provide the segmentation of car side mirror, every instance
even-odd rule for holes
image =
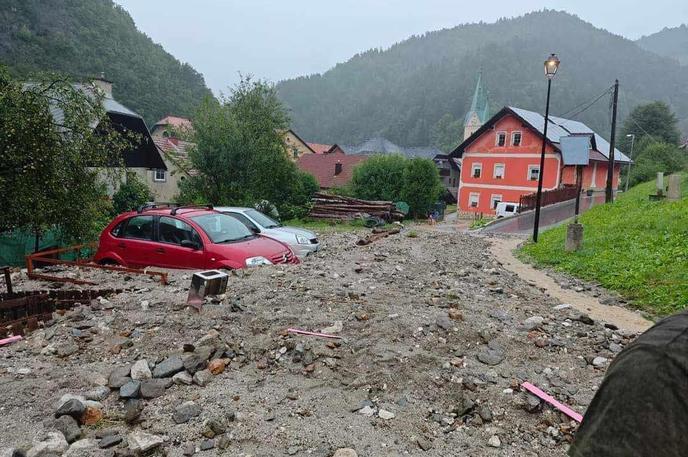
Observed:
[[[200,249],[200,247],[198,243],[191,240],[182,240],[180,244],[183,247],[190,248],[194,250],[196,250]]]
[[[261,233],[261,232],[259,228],[255,226],[250,226],[252,227],[249,227],[252,232],[257,235],[257,234]]]

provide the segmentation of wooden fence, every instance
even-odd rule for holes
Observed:
[[[577,186],[573,185],[564,185],[563,187],[551,190],[543,191],[541,199],[541,206],[545,206],[569,200],[576,198],[577,190]],[[530,194],[521,196],[519,202],[520,206],[519,211],[522,212],[534,209],[536,205],[537,193]]]

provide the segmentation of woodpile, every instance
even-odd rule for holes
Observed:
[[[372,234],[368,235],[363,238],[361,238],[355,243],[359,246],[365,246],[374,242],[392,235],[400,233],[401,228],[399,227],[387,230],[385,229],[373,229]]]
[[[349,220],[369,216],[380,218],[388,222],[399,220],[403,220],[404,214],[397,210],[393,202],[385,201],[370,201],[319,192],[315,194],[312,200],[313,206],[308,216],[317,219],[342,220]]]

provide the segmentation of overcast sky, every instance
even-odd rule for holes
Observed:
[[[240,72],[276,82],[291,77],[322,72],[360,52],[375,47],[387,47],[412,35],[471,22],[492,22],[501,17],[512,17],[543,8],[566,10],[597,26],[632,39],[688,22],[688,0],[563,0],[548,1],[528,0],[489,0],[480,2],[459,0],[114,0],[127,9],[140,29],[181,61],[187,62],[204,75],[208,85],[217,93],[234,84]]]

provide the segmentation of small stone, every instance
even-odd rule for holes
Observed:
[[[129,399],[125,404],[125,411],[124,418],[126,422],[130,424],[136,422],[140,416],[144,408],[144,405],[142,401],[138,399]]]
[[[528,318],[523,322],[523,326],[525,330],[530,331],[534,330],[538,328],[543,324],[544,320],[545,319],[541,316],[533,316]]]
[[[614,343],[610,343],[609,348],[610,351],[614,353],[618,353],[622,351],[623,349],[623,348],[620,344]]]
[[[421,450],[425,451],[429,451],[428,450],[432,449],[433,446],[431,442],[423,438],[417,438],[416,442]]]
[[[202,387],[204,387],[208,384],[209,384],[212,379],[212,374],[207,370],[203,370],[195,373],[193,377],[193,382],[198,385]]]
[[[504,360],[505,356],[504,352],[501,348],[495,347],[488,347],[479,352],[477,357],[479,361],[487,365],[494,366],[500,364]]]
[[[134,380],[138,380],[140,381],[145,379],[149,379],[153,377],[148,364],[147,360],[143,359],[134,363],[131,368],[130,377]]]
[[[74,341],[70,340],[56,346],[57,356],[61,358],[65,358],[70,356],[79,351],[79,347]]]
[[[501,442],[498,436],[497,435],[493,435],[488,441],[488,445],[492,447],[497,448],[501,447]]]
[[[198,371],[203,370],[207,365],[207,360],[196,354],[192,354],[185,359],[183,363],[183,366],[189,373],[194,374]]]
[[[364,406],[364,407],[358,410],[358,413],[364,416],[368,417],[372,417],[375,413],[374,409],[370,406]]]
[[[599,357],[595,357],[592,361],[592,365],[599,368],[604,366],[607,364],[608,360],[608,359],[604,357],[598,356]]]
[[[390,420],[394,418],[395,416],[396,415],[392,412],[382,409],[380,409],[377,416],[384,420]]]
[[[587,325],[594,325],[595,321],[586,314],[581,314],[581,315],[577,317],[574,319]]]
[[[148,379],[141,382],[140,391],[140,397],[147,399],[156,398],[164,395],[165,391],[173,382],[169,379]]]
[[[170,377],[184,369],[184,365],[182,359],[178,356],[170,356],[155,366],[152,372],[153,377],[158,378]]]
[[[191,456],[195,454],[196,450],[195,444],[191,442],[188,442],[183,446],[182,455],[187,456]]]
[[[135,452],[143,453],[158,447],[164,442],[162,437],[141,431],[135,431],[137,432],[130,433],[127,438],[129,449]]]
[[[60,455],[70,447],[63,434],[59,432],[48,432],[40,441],[36,442],[27,453],[27,457],[46,457],[52,455]]]
[[[76,420],[79,421],[86,408],[84,404],[80,401],[78,399],[72,398],[61,405],[57,410],[55,414],[56,418],[66,415],[70,416]]]
[[[103,414],[102,410],[91,406],[87,406],[81,418],[81,423],[85,425],[94,425],[98,423],[103,418]]]
[[[176,374],[172,377],[172,379],[175,384],[182,385],[191,385],[193,381],[193,379],[191,375],[187,372],[183,371]]]
[[[541,400],[537,397],[533,395],[527,394],[526,397],[526,401],[523,407],[527,412],[534,413],[540,410],[541,406]]]
[[[226,432],[226,427],[220,422],[216,420],[212,419],[207,419],[203,424],[203,429],[202,434],[207,438],[213,438]]]
[[[225,370],[226,364],[226,360],[224,359],[215,359],[210,362],[208,366],[208,369],[212,375],[218,375],[220,374]]]
[[[104,437],[99,441],[98,446],[103,449],[106,449],[115,446],[119,444],[123,441],[122,437],[118,435],[109,435]]]
[[[93,439],[83,439],[73,443],[69,448],[63,455],[63,457],[93,457],[97,447],[97,441]]]
[[[96,401],[100,401],[104,400],[108,397],[110,393],[110,389],[106,386],[99,386],[94,389],[85,393],[84,397],[88,400]]]
[[[132,380],[122,386],[119,390],[119,396],[123,399],[134,398],[138,397],[140,392],[141,382]]]
[[[341,449],[337,449],[333,455],[333,457],[358,457],[358,456],[357,452],[353,449],[349,448],[339,448]]]
[[[216,440],[216,447],[220,449],[228,449],[231,444],[231,437],[227,434],[226,434],[219,436]]]
[[[454,328],[454,324],[447,315],[441,315],[437,317],[435,322],[438,327],[446,331],[450,331]]]
[[[209,450],[214,448],[215,446],[215,441],[211,439],[206,439],[201,442],[199,447],[201,451]]]
[[[484,422],[491,422],[493,418],[493,416],[491,411],[485,404],[478,409],[478,414],[480,417]]]
[[[201,407],[193,402],[189,401],[182,404],[177,407],[174,412],[172,417],[175,423],[179,424],[188,422],[191,419],[200,415],[201,411]]]
[[[462,312],[458,309],[454,308],[450,308],[448,312],[448,317],[453,320],[459,321],[463,321],[464,319]]]
[[[113,389],[118,389],[131,380],[129,376],[130,370],[130,366],[126,366],[118,367],[111,372],[108,379],[108,386]]]
[[[333,325],[322,329],[322,333],[329,334],[336,334],[342,332],[343,328],[343,322],[341,321],[335,321]]]
[[[67,442],[71,443],[77,440],[81,435],[81,430],[77,421],[72,417],[68,415],[63,415],[56,419],[54,425],[57,430],[63,434]]]

